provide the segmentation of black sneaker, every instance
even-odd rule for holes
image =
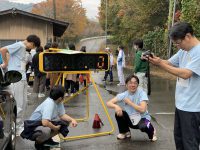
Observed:
[[[106,81],[104,78],[102,81]]]
[[[46,86],[46,90],[49,91],[50,89],[49,85],[47,88]]]
[[[42,144],[37,144],[36,141],[34,145],[36,149],[37,150],[41,150],[42,148]]]
[[[60,145],[59,144],[59,142],[52,141],[54,140],[51,138],[49,139],[48,140],[44,142],[44,146],[48,146],[52,147]]]
[[[35,142],[35,146],[36,150],[50,150],[50,147],[48,146],[44,146],[42,142],[42,144],[39,144]]]

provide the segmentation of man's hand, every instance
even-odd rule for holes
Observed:
[[[162,60],[160,57],[159,57],[153,56],[155,57],[149,57],[149,62],[153,64],[158,66]]]
[[[8,66],[4,63],[2,64],[0,64],[0,66],[3,70],[4,69]]]
[[[118,116],[122,116],[123,115],[122,110],[122,108],[120,106],[116,105],[115,107],[115,111],[117,115]]]
[[[76,127],[78,123],[76,123],[78,122],[74,119],[73,118],[70,124],[72,127]]]
[[[133,103],[129,98],[125,98],[124,101],[126,104],[131,105],[131,103]]]
[[[62,125],[57,125],[56,127],[55,125],[54,131],[59,131],[61,126]]]
[[[141,59],[146,60],[153,64],[158,66],[162,60],[161,58],[154,55],[152,56],[154,57],[147,56],[143,56],[142,54]]]

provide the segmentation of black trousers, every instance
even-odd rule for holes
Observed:
[[[65,80],[65,89],[67,94],[69,92],[69,88],[71,88],[71,93],[75,93],[76,92],[75,89],[76,83],[74,81],[70,80]]]
[[[29,78],[31,73],[26,73],[27,84],[29,84]]]
[[[108,74],[110,77],[110,82],[113,82],[113,78],[112,67],[110,67],[109,70],[105,71],[105,73],[104,77],[105,81],[106,81]]]
[[[200,112],[188,112],[180,110],[176,108],[175,113],[174,132],[174,136],[176,147],[177,150],[199,150],[200,140]]]
[[[131,121],[129,117],[129,116],[126,111],[123,111],[123,115],[121,116],[117,116],[115,113],[115,117],[118,125],[119,133],[125,133],[131,130],[129,129],[131,128],[135,129],[139,129],[143,132],[147,133],[147,134],[150,140],[151,139],[153,138],[154,128],[153,126],[148,119],[144,118],[142,118],[138,124],[134,126]]]

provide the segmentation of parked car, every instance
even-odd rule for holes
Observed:
[[[22,77],[20,73],[16,71],[9,71],[4,74],[3,70],[0,67],[0,150],[13,150],[15,149],[16,131],[16,123],[17,111],[16,102],[9,88],[9,86],[12,82],[13,83],[20,81]]]

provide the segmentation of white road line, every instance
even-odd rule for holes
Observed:
[[[155,113],[153,114],[160,115],[174,115],[176,113],[172,112],[157,112],[159,113]]]

